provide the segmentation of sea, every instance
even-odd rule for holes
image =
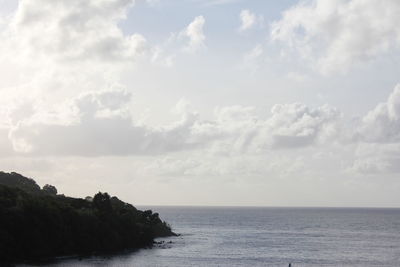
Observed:
[[[161,218],[169,223],[179,236],[160,239],[154,248],[113,255],[82,258],[68,258],[44,264],[44,266],[64,267],[75,266],[185,266],[290,266],[294,267],[301,266],[400,266],[400,209],[364,208],[274,208],[252,207],[140,207],[158,212]]]

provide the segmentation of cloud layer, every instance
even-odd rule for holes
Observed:
[[[272,116],[266,119],[261,119],[256,116],[252,107],[231,106],[217,109],[213,120],[201,120],[196,113],[187,111],[179,102],[178,107],[182,119],[164,127],[154,128],[141,124],[135,123],[130,115],[129,106],[131,95],[123,90],[106,91],[87,93],[67,102],[63,114],[53,110],[46,114],[32,114],[20,121],[14,122],[9,137],[14,149],[18,153],[34,155],[68,155],[91,156],[118,155],[156,154],[211,147],[223,149],[230,146],[233,152],[259,153],[267,149],[296,148],[324,142],[335,134],[335,123],[340,115],[336,110],[327,106],[314,109],[309,108],[301,104],[275,105],[271,111]],[[16,112],[9,115],[16,118]]]

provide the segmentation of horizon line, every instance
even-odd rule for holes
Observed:
[[[136,207],[167,207],[202,208],[286,208],[290,209],[290,208],[294,209],[298,208],[299,209],[324,209],[322,208],[331,209],[400,209],[400,206],[270,206],[264,205],[266,206],[256,205],[167,205],[159,204],[161,205],[154,204],[150,204],[148,205],[144,204],[140,204],[138,205],[133,205]]]

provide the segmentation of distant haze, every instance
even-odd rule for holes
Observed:
[[[34,179],[40,184],[54,184],[61,194],[84,197],[104,190],[136,205],[334,206],[400,207],[400,0],[384,0],[379,5],[373,0],[294,1],[186,0],[163,1],[145,0],[0,0],[0,170],[18,172]]]

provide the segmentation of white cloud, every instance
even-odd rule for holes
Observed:
[[[5,28],[0,34],[2,41],[0,45],[0,70],[3,74],[0,84],[2,95],[0,105],[7,107],[12,106],[14,102],[29,102],[38,109],[51,109],[66,99],[73,97],[84,91],[90,91],[106,87],[111,84],[119,83],[124,70],[134,67],[148,50],[147,42],[141,34],[126,34],[120,29],[118,24],[124,19],[128,11],[133,5],[135,1],[127,0],[110,0],[100,1],[88,0],[58,1],[44,0],[33,1],[21,0],[16,10],[7,22]]]
[[[160,44],[155,46],[151,50],[151,62],[157,65],[167,67],[172,67],[175,65],[176,59],[180,57],[184,53],[194,53],[205,47],[205,43],[206,37],[204,33],[205,18],[202,16],[197,16],[189,25],[179,32],[171,32],[166,40]]]
[[[95,156],[112,155],[147,154],[161,153],[184,149],[191,146],[189,130],[191,125],[194,121],[190,114],[182,114],[182,119],[170,126],[155,129],[133,122],[129,112],[129,105],[131,96],[128,92],[119,90],[86,93],[73,100],[69,109],[62,109],[72,114],[54,114],[54,111],[40,116],[34,116],[28,120],[21,121],[11,129],[10,138],[16,152],[32,155],[53,155],[57,156],[68,155]],[[66,117],[74,119],[62,120]]]
[[[226,187],[233,185],[243,190],[243,196],[259,189],[260,195],[249,194],[261,204],[271,204],[265,196],[285,201],[288,195],[293,197],[291,204],[298,204],[299,192],[303,189],[303,199],[311,198],[310,193],[318,192],[322,204],[334,185],[338,194],[342,193],[341,181],[350,182],[359,174],[374,173],[375,177],[396,178],[400,156],[400,89],[396,88],[388,99],[364,116],[347,124],[338,110],[330,106],[310,106],[302,103],[274,104],[277,99],[303,99],[307,103],[315,102],[314,89],[331,81],[318,76],[311,79],[306,71],[278,64],[269,55],[278,54],[274,45],[254,43],[244,55],[238,50],[249,40],[232,45],[224,24],[219,29],[224,40],[206,57],[189,56],[184,52],[196,52],[206,47],[205,19],[207,14],[225,11],[220,6],[201,9],[206,13],[185,24],[177,24],[187,18],[179,17],[162,25],[148,25],[147,20],[141,21],[143,13],[129,12],[134,0],[22,0],[12,16],[0,17],[0,93],[0,161],[3,169],[19,171],[61,186],[68,185],[69,192],[83,195],[101,185],[135,198],[142,193],[141,202],[145,202],[150,191],[167,192],[151,201],[179,204],[197,194],[204,198],[202,183],[215,190],[216,203],[230,193],[234,202],[238,195]],[[273,27],[273,38],[290,46],[326,73],[373,60],[386,53],[397,52],[398,38],[397,2],[390,0],[384,5],[373,5],[367,0],[332,1],[305,2],[289,10]],[[244,35],[260,28],[263,19],[256,9],[242,11],[236,26]],[[175,7],[158,0],[147,0],[139,8],[151,12],[177,13]],[[256,69],[268,59],[268,74],[250,77],[236,67],[239,60],[245,68]],[[197,1],[196,5],[178,4],[191,14],[210,4],[224,4],[235,0]],[[173,110],[175,121],[166,112],[183,94],[193,101],[201,112],[194,112],[187,100],[180,100]],[[166,40],[152,46],[141,33],[132,32],[135,28],[149,29],[153,30],[148,40]],[[303,86],[293,93],[294,82],[306,82],[310,90]],[[328,96],[337,99],[338,95],[334,92],[317,101],[329,101]],[[257,105],[264,100],[262,106],[273,107],[270,112]],[[346,83],[353,88],[354,79],[350,76]],[[129,13],[137,17],[124,21]],[[337,195],[332,194],[332,203],[336,203]],[[167,189],[161,184],[175,183]],[[371,191],[361,193],[369,199]],[[157,9],[148,9],[148,5],[156,5]],[[362,191],[358,185],[351,188]]]
[[[241,24],[238,30],[241,32],[252,29],[257,23],[262,22],[263,18],[258,16],[249,10],[247,9],[245,9],[241,11],[239,16],[241,23]]]
[[[124,71],[133,67],[148,50],[147,42],[141,34],[125,34],[118,25],[125,18],[128,11],[134,4],[134,0],[75,0],[71,1],[61,0],[39,0],[34,2],[25,0],[21,0],[15,12],[8,20],[1,33],[2,41],[0,45],[0,71],[4,74],[0,82],[0,89],[2,93],[0,115],[6,114],[0,119],[0,127],[4,124],[8,127],[13,127],[15,131],[34,124],[55,124],[60,127],[70,123],[76,123],[73,119],[77,118],[73,113],[69,112],[73,105],[68,105],[64,100],[73,98],[83,92],[92,92],[119,83]],[[14,146],[20,150],[29,150],[29,144],[22,139],[13,140]]]
[[[243,31],[247,30],[251,28],[255,25],[257,19],[255,14],[248,10],[242,10],[240,14],[241,25],[239,29],[239,31]]]
[[[397,85],[389,97],[387,102],[379,104],[365,116],[362,119],[360,127],[358,131],[358,137],[366,142],[379,143],[389,143],[400,142],[400,85]]]
[[[180,100],[174,110],[182,119],[165,126],[156,128],[147,126],[132,119],[131,104],[131,94],[122,89],[111,89],[105,91],[84,93],[74,99],[65,102],[59,109],[47,110],[34,109],[30,106],[21,106],[9,113],[10,122],[8,138],[13,148],[13,153],[32,155],[54,155],[58,156],[69,155],[89,156],[162,154],[171,152],[188,150],[193,151],[207,150],[216,154],[231,154],[239,153],[258,154],[273,149],[288,149],[322,144],[336,136],[336,122],[341,114],[336,110],[327,106],[316,108],[309,108],[301,104],[293,104],[277,105],[273,107],[271,117],[263,119],[256,115],[254,107],[231,106],[216,109],[214,118],[210,120],[201,120],[198,113],[192,111],[187,100]],[[4,146],[10,146],[6,142]]]
[[[349,170],[366,175],[372,175],[382,173],[400,173],[400,167],[399,163],[400,159],[400,143],[392,144],[377,144],[363,143],[358,146],[356,152],[356,157],[352,166]]]
[[[272,39],[286,44],[300,53],[302,57],[312,62],[317,69],[323,73],[329,73],[339,71],[346,71],[354,65],[372,61],[391,50],[400,48],[400,30],[398,26],[400,22],[400,2],[396,0],[388,0],[381,4],[377,4],[375,0],[352,0],[348,1],[338,0],[329,1],[319,0],[314,0],[300,3],[283,12],[282,19],[272,24],[271,35]]]
[[[195,120],[195,115],[183,111],[181,120],[164,127],[153,128],[132,121],[129,105],[131,94],[120,90],[99,91],[99,89],[119,82],[122,73],[128,69],[147,48],[145,39],[140,34],[126,35],[117,24],[124,19],[129,8],[135,3],[131,0],[107,0],[103,1],[85,0],[63,1],[38,0],[34,3],[30,1],[22,0],[2,33],[4,42],[0,44],[0,56],[5,59],[1,67],[14,68],[19,75],[17,84],[9,87],[1,88],[4,97],[0,100],[2,117],[0,124],[3,139],[0,145],[2,149],[2,156],[8,156],[16,153],[27,155],[81,155],[88,156],[142,154],[153,154],[185,149],[193,144],[183,138],[190,138],[190,126]],[[185,29],[185,34],[189,39],[188,49],[195,50],[204,45],[205,36],[203,32],[204,18],[200,15]],[[154,56],[154,62],[171,65],[173,58],[163,54]]]
[[[43,0],[33,1],[21,0],[8,32],[11,41],[9,45],[14,47],[24,55],[42,60],[71,61],[77,60],[84,61],[89,60],[100,61],[132,61],[146,49],[146,39],[140,34],[125,35],[116,24],[121,20],[125,18],[127,11],[133,4],[133,0],[114,0],[100,1],[88,0],[61,1]]]
[[[400,168],[398,163],[400,159],[400,85],[397,85],[388,98],[386,102],[378,104],[375,108],[370,111],[363,117],[359,121],[354,133],[353,140],[357,146],[355,153],[355,157],[353,165],[349,170],[364,174],[391,173],[400,173]]]
[[[205,24],[205,20],[203,16],[197,16],[187,27],[181,34],[189,38],[189,42],[185,48],[185,50],[190,52],[194,52],[203,47],[204,47],[204,44],[206,37],[204,33],[203,28]]]
[[[310,108],[302,104],[296,103],[297,104],[275,105],[272,110],[272,116],[269,120],[270,127],[273,131],[272,139],[274,147],[300,147],[320,142],[324,142],[337,134],[336,123],[340,117],[340,113],[336,109],[326,105],[315,109]]]
[[[194,124],[194,133],[196,138],[202,140],[211,140],[210,144],[213,151],[218,154],[233,154],[238,153],[259,154],[269,150],[280,149],[290,149],[310,146],[319,144],[323,144],[330,140],[334,139],[336,133],[336,125],[337,121],[340,117],[340,113],[335,109],[327,106],[316,108],[309,108],[302,104],[294,103],[296,104],[275,105],[271,110],[272,116],[266,119],[263,119],[255,115],[255,108],[251,107],[233,106],[220,108],[216,110],[214,121],[203,122],[198,124]]]
[[[165,45],[153,47],[152,51],[151,52],[152,56],[151,57],[151,62],[161,66],[170,67],[174,66],[175,61],[176,53],[172,52],[173,53],[166,51],[166,46],[167,48],[168,44],[163,44]]]

